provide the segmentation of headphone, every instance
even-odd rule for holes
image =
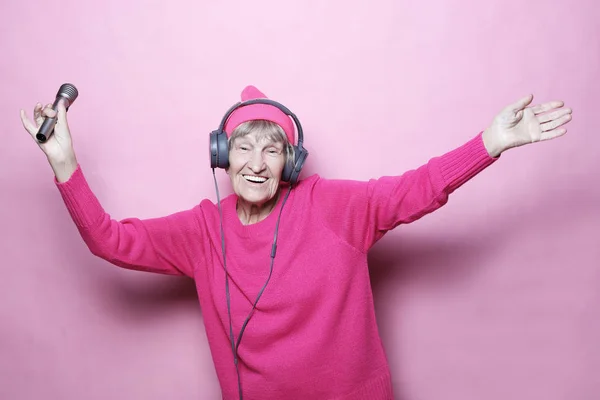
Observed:
[[[298,139],[298,145],[292,144],[294,156],[293,159],[288,159],[283,170],[281,180],[289,183],[293,185],[297,182],[301,171],[305,161],[308,156],[308,152],[303,146],[303,129],[297,117],[285,106],[275,101],[268,99],[253,99],[242,102],[238,102],[229,109],[224,116],[218,128],[210,133],[210,152],[211,168],[229,168],[229,163],[228,156],[229,152],[228,139],[224,127],[231,114],[238,108],[254,104],[265,104],[273,106],[277,108],[287,115],[292,118],[296,126]]]

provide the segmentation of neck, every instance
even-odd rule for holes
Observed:
[[[279,189],[277,193],[271,200],[262,204],[256,204],[248,203],[239,198],[236,206],[238,217],[243,225],[250,225],[262,221],[271,213],[278,201],[280,193]]]

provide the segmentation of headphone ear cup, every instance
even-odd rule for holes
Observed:
[[[288,182],[293,185],[297,183],[300,174],[305,161],[308,155],[308,151],[304,148],[300,148],[297,146],[293,146],[294,151],[294,155],[293,160],[289,160],[284,167],[282,174],[282,181]]]
[[[209,152],[210,162],[211,168],[217,168],[218,152],[217,131],[212,131],[209,136]]]
[[[222,131],[218,136],[219,149],[219,153],[218,167],[224,169],[229,167],[229,162],[228,158],[229,152],[228,140],[227,135]]]
[[[295,163],[295,157],[294,155],[294,159],[288,158],[284,166],[284,168],[282,172],[281,180],[285,182],[289,182]]]
[[[223,132],[218,130],[211,132],[210,137],[210,141],[209,145],[210,151],[211,168],[229,168],[228,153],[229,153],[227,135]]]

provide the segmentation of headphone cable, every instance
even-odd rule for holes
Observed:
[[[219,192],[215,172],[215,168],[212,168],[216,192],[220,221],[221,243],[225,276],[225,287],[228,313],[229,323],[230,338],[235,367],[238,381],[239,400],[243,400],[243,396],[241,384],[241,379],[238,364],[238,356],[237,352],[244,332],[250,319],[253,314],[257,304],[272,276],[273,269],[277,246],[278,234],[279,226],[283,208],[291,192],[293,185],[290,184],[279,211],[278,218],[276,224],[273,242],[270,255],[271,260],[269,274],[265,283],[259,292],[250,312],[246,318],[243,324],[238,337],[237,344],[234,339],[231,312],[231,303],[230,298],[229,283],[226,259],[226,251],[223,224],[223,217]]]

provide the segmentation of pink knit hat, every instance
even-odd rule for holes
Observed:
[[[229,138],[232,131],[242,123],[253,120],[267,120],[278,124],[284,131],[290,143],[295,145],[295,127],[292,119],[282,111],[272,105],[264,104],[254,104],[242,107],[237,109],[231,114],[226,123],[224,129]],[[267,99],[267,96],[250,84],[241,92],[241,100],[244,101],[252,99]]]

